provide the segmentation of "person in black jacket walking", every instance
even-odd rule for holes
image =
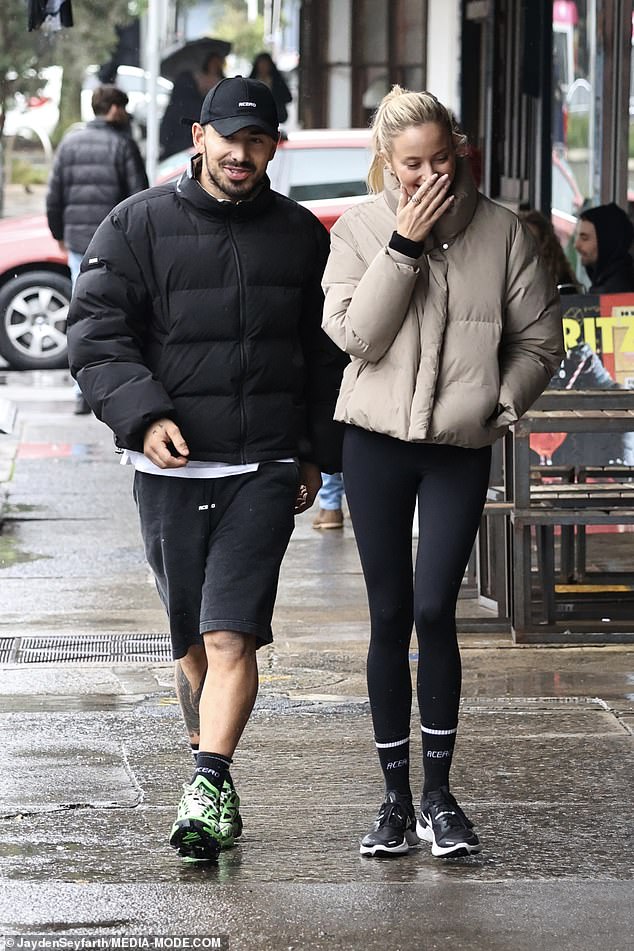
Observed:
[[[92,96],[92,107],[96,117],[83,128],[70,131],[62,140],[56,154],[48,186],[46,201],[48,225],[63,254],[67,254],[72,283],[75,284],[82,258],[98,226],[110,210],[124,199],[148,187],[148,180],[138,147],[129,133],[129,119],[126,109],[128,98],[125,92],[112,85],[102,85],[95,89]],[[76,413],[86,413],[91,411],[79,391],[76,395]]]
[[[68,337],[72,371],[96,415],[111,427],[127,461],[135,467],[134,489],[147,556],[169,618],[177,691],[196,762],[196,772],[184,789],[169,841],[186,860],[213,860],[241,834],[240,802],[228,769],[255,700],[258,686],[257,648],[272,641],[271,620],[281,562],[293,528],[293,515],[311,506],[321,483],[320,472],[340,470],[340,431],[332,416],[345,360],[321,330],[322,294],[320,283],[329,248],[328,233],[309,211],[271,190],[266,170],[278,143],[278,116],[270,90],[261,82],[235,77],[221,80],[208,94],[192,134],[197,153],[178,183],[155,187],[122,203],[99,227],[88,249],[70,309]]]
[[[209,53],[199,70],[181,72],[176,76],[169,102],[161,121],[159,135],[161,159],[165,159],[176,153],[191,148],[192,143],[191,124],[200,113],[205,96],[224,76],[225,54],[221,47]]]
[[[257,55],[254,60],[250,77],[262,81],[270,88],[277,107],[279,123],[286,123],[288,117],[287,107],[292,101],[292,95],[286,82],[269,53],[263,52]]]
[[[80,129],[71,130],[63,139],[56,153],[46,197],[48,225],[63,254],[67,252],[73,283],[78,275],[80,262],[98,226],[112,208],[126,198],[148,187],[148,180],[138,147],[129,132],[129,119],[126,109],[128,98],[126,93],[111,84],[96,87],[92,96],[92,107],[96,118]]]

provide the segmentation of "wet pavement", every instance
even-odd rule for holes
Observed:
[[[191,760],[174,695],[170,663],[153,661],[37,662],[52,645],[99,638],[112,645],[130,634],[159,646],[166,624],[142,555],[130,489],[131,473],[117,465],[109,433],[91,417],[73,417],[71,391],[61,376],[11,375],[1,392],[19,403],[18,434],[0,439],[0,500],[6,494],[0,545],[0,861],[0,933],[55,936],[226,935],[231,949],[452,949],[574,951],[627,951],[634,946],[633,819],[634,650],[630,647],[517,647],[508,635],[461,634],[464,676],[461,725],[451,781],[458,799],[477,824],[484,850],[470,859],[438,860],[424,844],[402,858],[382,861],[360,858],[357,840],[368,829],[382,796],[364,681],[367,620],[363,584],[352,531],[318,533],[310,528],[311,514],[300,517],[283,570],[274,627],[276,642],[260,652],[261,691],[232,770],[242,798],[245,830],[239,845],[209,867],[184,866],[165,844],[181,785],[191,773]],[[412,719],[413,761],[417,760],[419,728]]]

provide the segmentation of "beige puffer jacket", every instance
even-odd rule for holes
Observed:
[[[558,295],[530,237],[515,215],[477,192],[465,159],[460,159],[452,188],[455,205],[438,221],[418,260],[388,248],[399,198],[398,183],[392,174],[386,171],[384,192],[346,211],[331,231],[331,252],[324,275],[325,304],[323,328],[352,359],[345,372],[334,418],[406,441],[426,441],[478,448],[492,443],[527,410],[544,389],[564,355]]]

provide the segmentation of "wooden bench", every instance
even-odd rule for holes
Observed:
[[[587,509],[625,506],[634,505],[634,484],[619,482],[580,482],[562,484],[550,483],[531,486],[530,496],[531,508],[546,510],[553,506],[564,508],[580,508]]]
[[[556,618],[555,527],[561,527],[563,540],[565,529],[577,530],[574,543],[578,546],[580,537],[584,538],[583,555],[584,573],[574,580],[582,583],[587,580],[585,572],[585,527],[589,525],[634,525],[634,493],[627,507],[604,502],[580,508],[569,506],[537,506],[524,510],[515,509],[510,513],[516,539],[521,538],[521,543],[514,548],[514,562],[515,628],[520,632],[531,628],[532,582],[531,527],[534,527],[537,547],[538,573],[542,608],[540,622],[544,624],[555,624]],[[634,564],[632,570],[624,573],[620,580],[634,579]],[[617,580],[612,575],[609,579],[603,576],[593,580],[604,583]],[[577,546],[575,561],[579,565],[580,553]],[[569,576],[562,579],[567,582],[573,580]],[[584,534],[578,535],[580,527]],[[566,564],[563,554],[562,565]],[[624,592],[620,592],[619,597],[623,597]]]
[[[634,469],[626,466],[579,467],[572,477],[566,467],[530,466],[530,435],[534,432],[634,432],[634,392],[616,389],[603,391],[547,391],[538,402],[513,428],[512,465],[514,507],[510,516],[513,540],[513,629],[515,634],[534,633],[533,604],[532,535],[536,537],[538,562],[537,587],[541,609],[538,627],[554,625],[556,621],[555,570],[555,530],[559,528],[561,535],[561,573],[563,581],[578,581],[585,576],[585,529],[590,526],[634,525]],[[625,603],[628,599],[628,591],[618,591],[615,600]],[[634,558],[627,579],[634,580]],[[634,631],[634,610],[629,608],[632,625]],[[601,604],[601,597],[597,595],[596,604]]]

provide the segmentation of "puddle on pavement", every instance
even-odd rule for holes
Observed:
[[[23,514],[40,510],[42,507],[24,503],[11,504],[7,505],[5,510],[8,516]]]
[[[145,695],[121,694],[92,694],[76,696],[63,695],[49,695],[44,694],[30,696],[20,695],[14,696],[2,695],[1,700],[3,713],[53,713],[61,711],[69,713],[74,712],[110,712],[144,706],[151,706],[157,702]]]
[[[3,529],[0,533],[0,570],[12,567],[17,564],[30,562],[44,558],[49,558],[50,556],[23,551],[19,548],[10,528],[5,525]]]

